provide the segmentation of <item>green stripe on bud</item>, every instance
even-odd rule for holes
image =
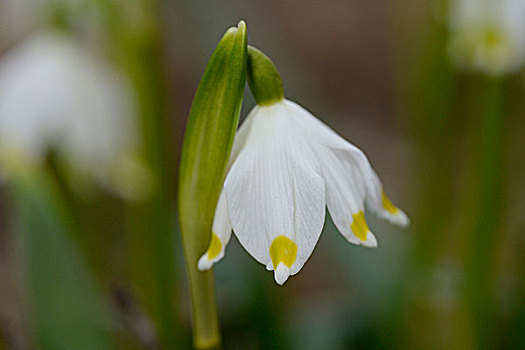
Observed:
[[[209,61],[196,93],[190,112],[184,138],[179,173],[179,206],[180,224],[192,298],[194,343],[197,349],[216,348],[220,343],[220,335],[215,301],[212,272],[201,272],[197,270],[198,258],[205,252],[211,237],[211,230],[215,208],[218,199],[235,134],[238,124],[246,77],[247,47],[247,34],[245,22],[241,21],[238,26],[229,29],[219,43]]]
[[[284,94],[283,84],[280,75],[272,61],[263,53],[257,49],[251,46],[248,46],[248,53],[247,72],[249,87],[258,105],[267,106],[283,100]]]

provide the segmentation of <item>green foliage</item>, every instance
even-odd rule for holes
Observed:
[[[38,348],[43,349],[113,349],[110,333],[110,319],[100,293],[86,268],[77,248],[72,240],[74,226],[56,184],[45,172],[39,172],[18,181],[14,193],[16,203],[17,229],[25,274],[25,288],[30,308],[30,315]]]

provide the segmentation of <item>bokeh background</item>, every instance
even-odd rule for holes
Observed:
[[[283,78],[287,98],[298,102],[366,152],[392,200],[407,212],[413,224],[407,229],[393,227],[372,217],[366,217],[380,244],[373,250],[351,245],[339,234],[328,216],[318,247],[300,273],[279,288],[272,276],[232,239],[225,259],[214,267],[224,349],[525,349],[525,120],[523,60],[516,53],[511,64],[504,59],[525,45],[525,31],[512,51],[512,39],[500,38],[496,20],[487,31],[464,44],[468,49],[484,44],[496,54],[476,53],[475,63],[454,56],[456,28],[450,24],[450,4],[443,1],[308,1],[28,0],[0,0],[0,95],[0,223],[0,349],[191,349],[190,303],[176,215],[176,169],[184,128],[194,93],[209,58],[225,30],[243,18],[247,23],[249,42],[272,58]],[[18,133],[40,153],[32,157],[16,150]],[[122,153],[96,146],[109,140],[125,140]],[[255,104],[247,88],[241,120]],[[517,17],[525,22],[523,0],[513,0]],[[40,59],[45,62],[48,74],[38,75]],[[101,170],[97,168],[103,160],[110,165]],[[109,161],[102,155],[117,152]],[[86,139],[78,148],[76,139]]]

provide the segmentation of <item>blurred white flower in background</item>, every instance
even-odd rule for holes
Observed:
[[[52,31],[34,34],[0,57],[0,171],[4,176],[15,175],[20,171],[41,165],[50,151],[56,152],[57,158],[72,176],[73,182],[85,183],[93,180],[125,196],[136,197],[146,190],[147,169],[138,160],[136,156],[140,144],[137,127],[137,117],[133,93],[126,79],[113,68],[64,34]]]
[[[489,75],[498,76],[512,73],[521,68],[525,62],[525,0],[452,0],[450,4],[449,26],[451,38],[449,45],[449,53],[452,60],[463,69],[481,71]]]

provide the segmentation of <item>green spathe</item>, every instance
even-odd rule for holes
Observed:
[[[238,123],[244,90],[246,74],[247,48],[247,35],[245,22],[241,21],[238,26],[229,29],[217,46],[209,61],[194,98],[190,112],[184,138],[179,173],[179,206],[180,224],[192,298],[194,347],[204,349],[217,347],[220,343],[220,336],[214,291],[212,272],[201,272],[197,270],[198,258],[206,251],[211,235],[211,230],[215,209]]]
[[[254,97],[258,105],[267,106],[283,100],[284,94],[283,84],[280,76],[275,66],[269,58],[263,53],[257,49],[251,46],[248,46],[248,52],[247,73],[249,86]]]

